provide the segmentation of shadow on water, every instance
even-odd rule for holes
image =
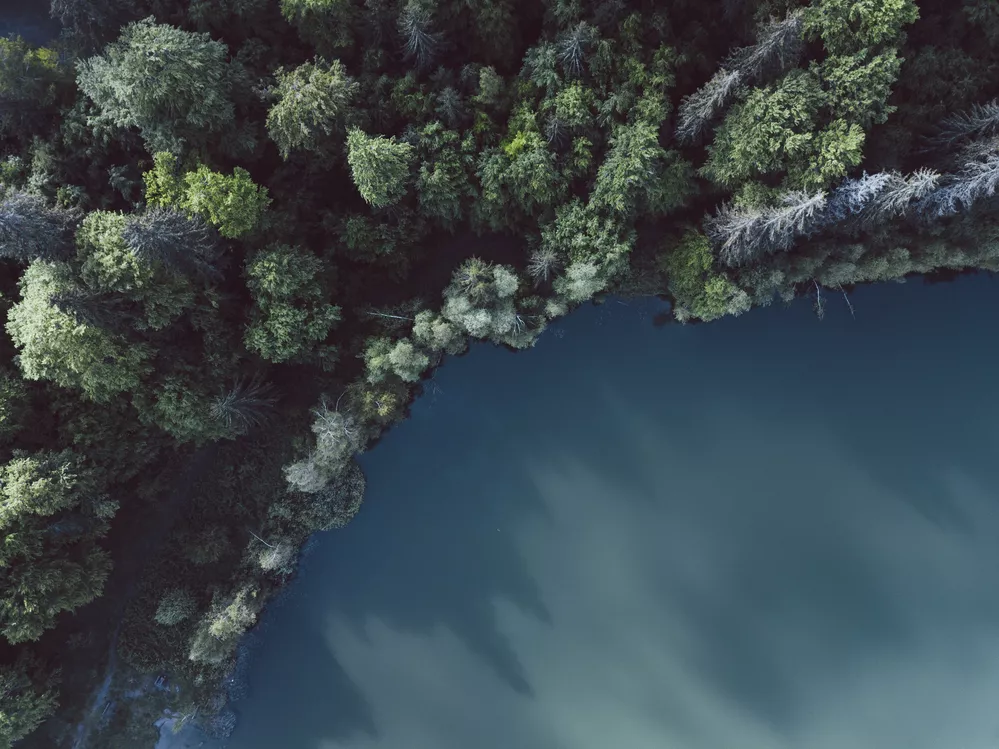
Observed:
[[[282,605],[269,611],[232,749],[464,749],[595,749],[612,745],[786,749],[983,748],[999,736],[990,703],[999,683],[999,601],[990,584],[999,572],[999,461],[995,461],[999,404],[991,380],[999,359],[986,324],[999,310],[994,281],[974,277],[951,285],[883,287],[855,293],[856,320],[832,309],[820,324],[802,303],[703,326],[653,326],[663,303],[652,301],[587,307],[552,328],[537,348],[522,357],[484,346],[442,368],[407,420],[362,459],[369,482],[366,504],[351,527],[322,537]]]

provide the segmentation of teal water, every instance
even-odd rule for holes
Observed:
[[[515,355],[485,345],[445,365],[404,422],[363,459],[369,495],[353,525],[321,536],[286,596],[264,616],[231,749],[719,749],[987,749],[999,745],[999,401],[997,389],[999,286],[986,277],[933,286],[915,282],[860,290],[852,296],[857,319],[835,298],[819,323],[806,301],[704,326],[652,325],[663,304],[652,300],[583,308],[545,334],[535,350]]]

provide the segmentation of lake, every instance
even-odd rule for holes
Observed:
[[[532,351],[516,355],[486,345],[444,365],[405,421],[361,460],[368,479],[368,499],[348,528],[321,535],[287,594],[263,616],[231,749],[719,749],[993,749],[999,742],[999,410],[996,282],[981,275],[941,286],[914,282],[861,289],[851,296],[855,320],[842,299],[830,298],[825,320],[816,320],[806,299],[702,326],[652,325],[664,305],[655,300],[587,306],[552,327]]]
[[[2,10],[0,10],[0,37],[5,37],[16,34],[21,36],[27,41],[36,45],[45,44],[59,35],[60,24],[49,16],[50,0],[4,0]]]

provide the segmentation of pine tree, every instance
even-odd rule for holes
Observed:
[[[376,208],[383,208],[398,202],[405,193],[409,176],[410,164],[414,156],[414,147],[408,143],[381,136],[370,136],[355,127],[349,132],[347,140],[348,160],[354,182],[365,201]]]

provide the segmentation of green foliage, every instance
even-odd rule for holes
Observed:
[[[397,141],[394,137],[370,136],[355,127],[347,135],[347,157],[354,183],[363,199],[374,208],[383,208],[397,203],[405,194],[409,176],[409,169],[414,156],[414,147],[408,143]]]
[[[752,89],[745,101],[736,106],[718,129],[709,150],[709,158],[701,172],[714,182],[727,187],[758,176],[786,171],[795,160],[807,160],[813,151],[812,144],[818,111],[825,99],[816,77],[804,71],[793,71],[776,83],[766,87]]]
[[[817,0],[805,12],[805,33],[819,36],[828,52],[833,55],[851,54],[865,48],[872,48],[896,42],[901,34],[903,27],[912,23],[919,17],[919,10],[913,0]]]
[[[30,659],[23,657],[14,663],[0,665],[0,749],[11,749],[14,743],[24,738],[55,711],[57,704],[56,692],[50,684],[45,683],[39,684],[32,677]]]
[[[100,402],[108,401],[120,392],[137,390],[142,377],[149,371],[148,363],[151,353],[146,345],[132,344],[110,331],[81,322],[51,304],[52,297],[75,287],[71,270],[66,264],[36,261],[28,267],[20,281],[21,300],[10,309],[6,329],[20,352],[17,361],[25,377],[30,380],[50,380],[63,387],[79,389],[90,399]]]
[[[172,588],[164,593],[161,598],[154,617],[156,622],[164,626],[173,626],[191,617],[196,611],[196,601],[188,590],[181,588]]]
[[[748,295],[726,277],[714,271],[712,251],[708,238],[699,232],[691,230],[686,233],[675,247],[667,252],[662,262],[668,277],[669,290],[674,300],[674,314],[682,321],[692,318],[708,321],[727,315],[739,315],[750,307]]]
[[[153,169],[143,175],[146,191],[146,201],[150,206],[175,207],[188,213],[198,215],[217,228],[222,237],[235,238],[249,234],[255,230],[270,202],[267,189],[255,184],[246,170],[237,166],[229,176],[211,170],[204,165],[183,174],[178,174],[177,159],[173,154],[162,152],[155,154]]]
[[[95,544],[95,539],[104,533],[117,505],[100,492],[93,471],[85,467],[70,450],[59,452],[44,452],[33,455],[18,454],[0,470],[0,630],[9,642],[16,643],[37,639],[45,629],[52,627],[59,612],[75,610],[99,594],[110,569],[109,556]]]
[[[565,266],[565,271],[555,282],[556,291],[572,303],[586,301],[605,289],[627,266],[627,260],[635,241],[635,231],[626,228],[615,218],[601,217],[591,204],[587,205],[575,199],[559,210],[554,221],[542,228],[541,250],[550,254],[554,265]]]
[[[191,213],[201,215],[218,230],[223,237],[236,238],[254,232],[270,202],[266,189],[255,184],[247,171],[236,166],[231,176],[215,172],[202,165],[197,170],[187,173],[184,178],[184,196],[178,207]]]
[[[353,460],[342,472],[322,489],[313,493],[300,495],[294,499],[295,507],[295,519],[309,531],[323,531],[343,527],[356,515],[362,503],[365,489],[365,478],[360,468]]]
[[[394,341],[380,336],[369,341],[363,355],[366,367],[366,378],[369,383],[376,384],[383,382],[387,376],[393,375],[406,382],[417,382],[430,364],[430,358],[408,339]]]
[[[623,217],[633,217],[640,212],[652,216],[666,214],[682,205],[690,192],[690,166],[674,151],[667,151],[659,145],[658,127],[646,122],[618,127],[610,141],[611,146],[598,172],[591,197],[591,204],[597,209],[609,211]]]
[[[25,426],[24,420],[28,409],[28,391],[23,381],[13,373],[8,371],[0,371],[0,444],[8,442]]]
[[[128,218],[123,214],[98,211],[86,216],[77,234],[78,251],[81,262],[80,277],[92,292],[117,295],[141,305],[145,313],[133,323],[139,328],[162,329],[174,321],[186,310],[194,306],[195,300],[194,290],[187,280],[169,272],[161,265],[156,266],[138,255],[126,244],[124,233]]]
[[[254,306],[244,340],[246,347],[273,362],[282,362],[301,357],[314,349],[317,344],[323,341],[340,318],[340,308],[330,304],[319,277],[323,265],[318,258],[299,248],[286,245],[272,245],[249,258],[246,269],[247,284],[254,299]]]
[[[230,97],[234,75],[225,45],[210,38],[208,34],[190,33],[169,25],[157,24],[152,17],[125,26],[118,40],[107,47],[103,54],[78,63],[78,86],[97,106],[99,114],[93,118],[95,124],[109,123],[117,126],[138,128],[150,152],[169,151],[177,153],[187,144],[201,144],[212,134],[227,130],[234,121],[234,108]]]
[[[235,650],[240,636],[255,623],[258,605],[257,598],[258,594],[255,589],[247,587],[239,590],[230,597],[217,596],[208,612],[202,620],[192,641],[189,656],[190,660],[198,663],[213,664],[217,665],[223,663]]]
[[[39,115],[51,111],[57,102],[58,85],[64,77],[58,66],[58,52],[44,47],[34,49],[21,37],[16,36],[11,38],[0,38],[0,134],[22,131],[37,123]]]
[[[476,194],[468,176],[475,162],[472,153],[473,144],[467,141],[463,143],[458,132],[445,129],[441,123],[435,122],[426,126],[422,131],[419,144],[421,161],[417,175],[416,188],[421,213],[434,219],[447,228],[454,228],[463,216],[464,204]]]
[[[330,64],[319,58],[315,63],[305,63],[290,71],[279,70],[275,73],[278,81],[276,92],[277,100],[267,114],[267,127],[270,137],[278,146],[283,157],[287,158],[293,150],[300,149],[317,151],[322,149],[322,135],[329,136],[342,127],[349,107],[358,90],[358,85],[346,72],[340,61],[335,60]]]
[[[857,124],[866,129],[873,124],[883,124],[896,108],[888,105],[888,99],[902,63],[894,49],[872,57],[866,49],[856,54],[831,57],[827,58],[818,69],[825,88],[829,92],[827,103],[834,117]]]

